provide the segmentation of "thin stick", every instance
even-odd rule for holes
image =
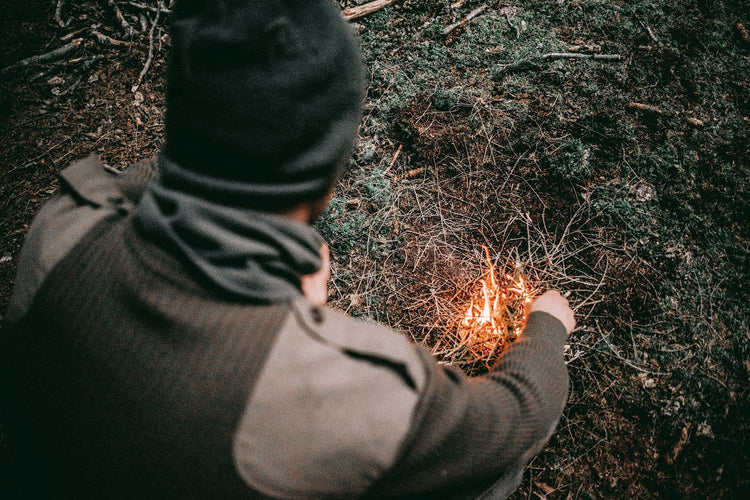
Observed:
[[[153,38],[154,32],[160,16],[162,10],[157,10],[156,14],[153,21],[151,28],[149,32],[149,47],[148,56],[143,68],[140,73],[136,83],[131,87],[131,92],[134,93],[137,91],[142,82],[143,77],[145,76],[149,69],[153,58],[154,44]],[[161,7],[163,6],[161,0],[158,5]]]
[[[58,25],[63,28],[67,27],[70,22],[72,18],[70,18],[64,22],[61,17],[64,0],[57,0],[56,9],[55,8],[54,18]]]
[[[647,24],[645,27],[649,36],[655,43],[660,44],[661,44],[660,40],[658,39],[652,29]]]
[[[60,38],[61,41],[66,41],[74,38],[74,37],[87,29],[86,27],[83,27],[66,34],[61,37]]]
[[[386,7],[400,0],[376,0],[342,11],[342,16],[344,20],[349,21],[362,17]]]
[[[629,109],[632,109],[649,112],[661,115],[665,113],[659,107],[647,104],[635,102],[629,102],[626,107]]]
[[[459,21],[452,24],[443,29],[442,35],[447,35],[460,26],[464,25],[482,13],[487,7],[487,5],[484,5],[477,8],[472,11],[464,18]]]
[[[394,165],[402,150],[403,146],[401,143],[397,149],[397,150],[392,159],[388,167],[387,167],[383,173],[384,174],[388,173],[390,170]]]
[[[122,28],[126,35],[132,37],[136,35],[136,31],[128,22],[123,15],[117,4],[114,0],[107,0],[108,5],[112,8],[115,16],[119,22]]]
[[[496,78],[506,73],[520,72],[533,69],[537,69],[544,63],[556,60],[565,59],[590,59],[604,61],[619,61],[624,58],[618,54],[591,54],[567,52],[562,53],[548,53],[538,57],[523,59],[511,64],[505,65],[500,65],[496,68],[494,77]]]
[[[154,12],[160,12],[166,14],[170,14],[172,11],[162,5],[158,7],[151,6],[140,3],[130,1],[128,2],[124,2],[125,4],[137,9],[144,10],[148,10]]]
[[[76,49],[81,43],[83,39],[78,37],[69,43],[49,52],[24,59],[17,62],[0,70],[0,75],[4,75],[14,69],[26,67],[31,65],[49,62],[58,60],[62,58],[70,52]]]
[[[542,56],[542,59],[547,60],[570,59],[590,59],[610,61],[617,61],[622,60],[622,56],[618,54],[591,54],[577,53],[566,52],[562,53],[549,53]]]
[[[96,30],[92,30],[91,35],[99,42],[108,45],[124,47],[131,47],[137,44],[134,42],[115,39]]]

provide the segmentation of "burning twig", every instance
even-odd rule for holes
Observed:
[[[359,18],[384,8],[399,0],[375,0],[365,4],[342,11],[342,16],[344,20],[349,21]]]
[[[506,346],[520,335],[525,324],[525,306],[536,296],[536,291],[523,273],[523,266],[511,265],[499,280],[488,248],[483,246],[487,268],[485,275],[480,281],[481,289],[472,299],[458,327],[458,332],[461,344],[466,346],[477,360],[482,359],[488,366],[498,354],[504,350]]]

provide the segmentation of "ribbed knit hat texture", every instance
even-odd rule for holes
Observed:
[[[225,187],[228,182],[244,185],[240,191],[252,197],[247,204],[259,207],[289,205],[323,196],[338,176],[353,143],[361,116],[364,80],[361,56],[350,27],[342,19],[332,0],[178,0],[171,21],[172,44],[167,79],[166,142],[162,153],[188,171],[193,180],[206,177]]]

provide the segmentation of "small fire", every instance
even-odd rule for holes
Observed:
[[[520,335],[525,323],[525,306],[536,296],[536,291],[522,272],[523,267],[509,262],[501,280],[497,278],[498,273],[491,258],[489,249],[483,245],[487,270],[484,277],[480,280],[481,288],[473,297],[458,327],[459,336],[462,344],[467,346],[477,359],[484,359],[489,363],[495,354],[499,354],[509,343]]]

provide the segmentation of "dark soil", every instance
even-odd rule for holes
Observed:
[[[564,254],[534,268],[539,281],[568,289],[579,314],[579,330],[570,337],[570,399],[557,431],[544,451],[534,459],[515,498],[744,498],[750,485],[750,342],[748,295],[750,248],[748,188],[750,149],[750,42],[741,31],[750,24],[750,9],[744,1],[666,1],[604,2],[595,0],[502,2],[446,37],[440,31],[482,3],[474,1],[409,0],[357,21],[371,78],[360,139],[349,170],[320,226],[335,253],[331,303],[351,313],[384,322],[434,349],[467,299],[482,269],[481,244],[492,248],[499,257],[531,255],[565,235]],[[154,32],[154,60],[137,92],[132,92],[149,52],[148,28],[127,46],[105,45],[90,35],[92,25],[111,38],[128,40],[103,1],[65,2],[62,28],[54,20],[55,1],[11,2],[0,17],[0,70],[22,59],[53,50],[78,37],[81,45],[60,61],[0,72],[0,312],[8,305],[20,246],[33,214],[57,187],[56,173],[75,160],[95,153],[115,169],[154,154],[162,143],[163,71],[169,43],[163,19]],[[588,44],[594,52],[624,55],[622,62],[555,61],[504,74],[499,65]],[[599,286],[590,286],[584,276],[600,278]],[[0,468],[10,459],[1,452]]]

